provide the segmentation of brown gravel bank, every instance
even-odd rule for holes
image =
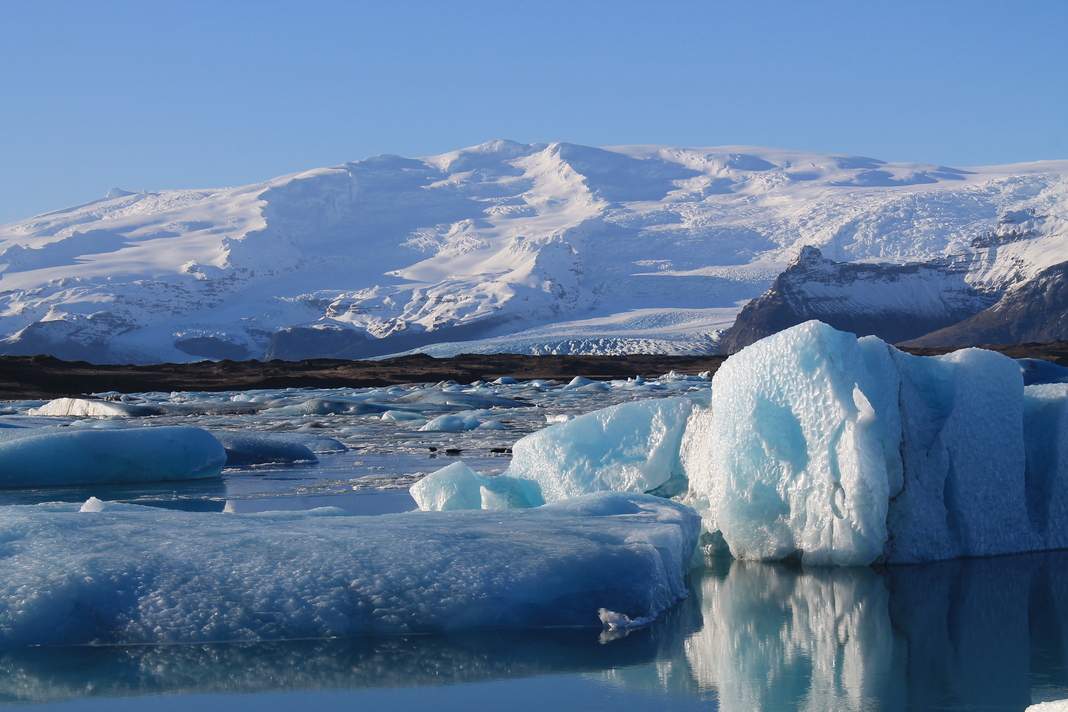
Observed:
[[[522,380],[538,378],[562,380],[581,375],[593,379],[609,379],[636,376],[655,377],[672,370],[688,374],[716,370],[726,356],[673,356],[651,355],[606,356],[531,356],[511,354],[467,354],[445,359],[417,355],[376,361],[359,361],[320,359],[291,362],[227,361],[139,366],[127,365],[96,365],[83,362],[67,362],[47,356],[0,356],[0,400],[41,399],[115,391],[129,393],[151,391],[208,391],[298,387],[364,387],[452,380],[463,383],[509,376]],[[1042,358],[1068,367],[1068,341],[1052,342],[985,347],[1016,358]],[[907,348],[910,353],[929,355],[951,352],[955,348]]]

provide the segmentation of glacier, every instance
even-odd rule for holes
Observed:
[[[254,514],[194,513],[91,500],[87,503],[0,507],[0,545],[6,572],[0,584],[0,646],[165,643],[323,638],[361,634],[420,634],[482,628],[601,627],[600,608],[634,619],[653,618],[687,594],[684,579],[699,532],[700,520],[690,509],[657,497],[606,492],[532,509],[350,516],[336,508]]]
[[[976,292],[993,298],[1068,260],[1068,162],[1056,161],[965,169],[758,147],[587,146],[498,140],[436,156],[413,158],[386,155],[277,178],[253,185],[214,190],[118,191],[100,200],[0,227],[0,352],[112,363],[152,363],[223,359],[365,358],[420,350],[442,355],[471,351],[550,353],[710,353],[745,303],[765,292],[804,246],[818,247],[827,259],[848,265],[938,263],[942,266],[908,288],[864,292],[863,309],[927,314],[949,297]],[[813,295],[832,306],[844,293],[834,285]]]
[[[515,444],[513,462],[501,476],[477,481],[473,472],[461,479],[470,495],[450,500],[453,506],[534,506],[590,492],[613,490],[659,494],[686,502],[702,515],[706,551],[726,547],[737,559],[796,560],[806,564],[843,566],[919,562],[1068,548],[1068,418],[1068,385],[1054,382],[1024,385],[1024,373],[1036,370],[990,350],[966,349],[933,358],[908,355],[871,336],[860,338],[813,320],[758,341],[728,359],[713,376],[710,400],[683,398],[640,401],[590,413],[524,437]],[[420,483],[423,507],[445,500],[434,488],[458,485],[454,472],[430,475]],[[509,498],[475,496],[495,489],[528,494]],[[1060,371],[1046,368],[1051,380],[1059,380]]]

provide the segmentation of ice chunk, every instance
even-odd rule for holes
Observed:
[[[541,504],[543,500],[534,483],[505,476],[489,477],[478,474],[461,462],[456,462],[429,475],[410,487],[410,493],[422,511],[445,511],[449,510],[525,508]]]
[[[635,628],[639,628],[648,625],[656,619],[649,617],[632,619],[626,615],[602,608],[598,611],[599,617],[604,627],[611,630]]]
[[[1068,382],[1068,368],[1040,359],[1028,358],[1016,359],[1023,376],[1025,385],[1030,385],[1046,383],[1059,383]]]
[[[295,435],[257,432],[253,431],[213,430],[212,434],[216,437],[226,450],[227,459],[226,464],[233,467],[270,463],[318,462],[317,458],[310,448],[299,441],[300,435]]]
[[[530,404],[512,399],[496,396],[489,396],[441,390],[436,388],[428,388],[414,391],[398,399],[398,403],[416,403],[429,405],[446,406],[455,408],[472,409],[500,407],[504,408],[529,407]]]
[[[1042,702],[1037,704],[1031,705],[1026,708],[1025,712],[1068,712],[1068,699],[1058,700]]]
[[[480,509],[482,498],[479,490],[490,479],[475,472],[463,462],[456,462],[435,472],[412,485],[409,492],[422,511],[438,511]]]
[[[0,487],[15,487],[150,482],[199,479],[219,476],[227,455],[218,440],[205,430],[188,427],[148,427],[119,429],[31,428],[0,430]]]
[[[666,398],[625,403],[591,413],[551,426],[520,439],[514,444],[512,462],[504,474],[512,478],[528,480],[537,484],[544,501],[549,502],[592,492],[607,490],[638,492],[649,492],[682,475],[679,453],[681,439],[694,404],[688,398]]]
[[[887,537],[886,517],[889,498],[900,487],[901,467],[898,450],[901,437],[897,410],[898,378],[886,344],[877,340],[862,340],[814,320],[763,339],[728,359],[712,378],[712,419],[703,448],[708,461],[689,475],[696,502],[710,530],[719,529],[735,557],[755,559],[780,559],[799,554],[806,564],[866,565],[882,554]]]
[[[419,413],[413,412],[393,410],[390,410],[382,414],[381,420],[386,421],[396,421],[419,420],[424,420],[423,415]]]
[[[377,414],[389,410],[388,406],[360,401],[333,399],[313,398],[301,403],[273,408],[262,411],[264,415],[279,416],[303,416],[308,415],[317,416],[343,414],[354,415]]]
[[[421,431],[437,431],[456,432],[475,429],[479,427],[480,422],[475,416],[442,415],[430,421],[420,428]]]
[[[581,376],[575,376],[568,384],[563,387],[564,390],[576,389],[596,382],[592,380]]]
[[[80,507],[79,512],[84,513],[95,513],[102,512],[105,506],[103,501],[96,497],[91,497]]]
[[[321,435],[305,433],[271,433],[272,436],[282,439],[299,443],[306,447],[317,455],[323,454],[347,452],[349,448],[343,443],[337,439]]]
[[[370,633],[407,634],[457,630],[572,626],[601,627],[598,611],[603,608],[635,620],[655,616],[686,594],[684,580],[699,528],[699,518],[682,505],[643,495],[605,493],[535,509],[416,513],[373,517],[319,516],[312,512],[265,513],[256,515],[181,512],[107,503],[95,514],[78,513],[79,505],[0,506],[0,537],[5,557],[4,577],[0,577],[0,646],[121,644],[320,638]]]
[[[109,417],[136,417],[162,414],[164,410],[158,407],[100,400],[91,400],[76,398],[61,398],[50,401],[39,407],[28,410],[27,414],[33,416],[58,416]]]

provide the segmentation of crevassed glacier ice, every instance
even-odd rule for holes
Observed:
[[[174,426],[112,429],[86,428],[8,428],[0,430],[0,487],[112,484],[187,480],[217,477],[226,461],[226,453],[219,441],[206,430],[190,427]]]
[[[357,517],[332,509],[246,515],[180,512],[130,505],[103,504],[80,512],[77,505],[0,506],[0,552],[5,564],[0,583],[0,646],[259,640],[332,637],[368,633],[425,633],[477,628],[600,627],[599,609],[609,609],[633,619],[655,616],[687,593],[683,581],[699,531],[699,519],[689,508],[641,494],[601,493],[533,509],[422,513]]]

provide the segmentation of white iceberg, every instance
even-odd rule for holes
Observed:
[[[156,407],[101,400],[95,400],[65,397],[50,401],[38,407],[27,410],[27,414],[33,416],[74,416],[104,418],[125,418],[161,414],[163,410]]]
[[[527,498],[530,506],[600,490],[637,491],[678,498],[693,506],[704,518],[706,551],[725,547],[738,559],[795,559],[813,565],[866,565],[876,561],[906,563],[1068,548],[1068,383],[1025,386],[1020,364],[995,352],[972,348],[937,357],[908,356],[872,336],[860,339],[813,320],[757,342],[728,359],[713,377],[710,407],[680,398],[632,402],[592,413],[524,437],[513,446],[513,463],[493,484],[510,492],[521,491],[523,481],[536,485],[540,498]],[[471,490],[469,506],[503,505],[501,499],[476,497]],[[432,474],[422,484],[428,494],[439,475]]]
[[[702,447],[704,463],[690,472],[691,496],[710,531],[718,529],[735,557],[774,560],[798,555],[806,564],[864,565],[879,559],[894,563],[940,560],[966,556],[987,556],[1068,546],[1068,518],[1047,516],[1051,506],[1060,513],[1068,502],[1037,495],[1062,489],[1068,474],[1051,443],[1064,440],[1063,393],[1046,392],[1050,414],[1025,417],[1025,394],[1019,364],[988,349],[967,349],[934,358],[907,355],[870,336],[860,340],[818,322],[808,322],[758,342],[728,360],[713,378],[712,415]],[[1026,442],[1047,454],[1044,475],[1028,465]],[[1042,530],[1034,524],[1039,517],[1048,525]]]
[[[114,429],[80,428],[7,428],[0,430],[0,487],[33,487],[40,486],[114,484],[202,479],[219,476],[226,459],[224,448],[209,432],[198,428],[176,426]]]
[[[513,458],[504,476],[531,481],[538,485],[543,501],[549,502],[602,490],[651,492],[683,477],[679,455],[681,440],[695,403],[687,398],[665,398],[630,402],[597,411],[551,426],[520,439],[513,447]],[[683,481],[679,490],[686,490]]]
[[[435,418],[428,422],[418,429],[422,431],[457,432],[477,429],[481,423],[476,417],[469,415],[465,416],[459,415],[443,415]]]
[[[653,617],[686,595],[684,580],[699,530],[699,519],[687,508],[652,496],[603,493],[534,509],[429,513],[355,517],[334,509],[248,515],[179,512],[139,506],[102,503],[79,511],[78,505],[56,504],[0,507],[0,538],[5,572],[0,581],[0,646],[161,643],[321,638],[369,633],[408,634],[461,630],[569,626],[602,627],[598,611],[605,608],[635,620]]]

